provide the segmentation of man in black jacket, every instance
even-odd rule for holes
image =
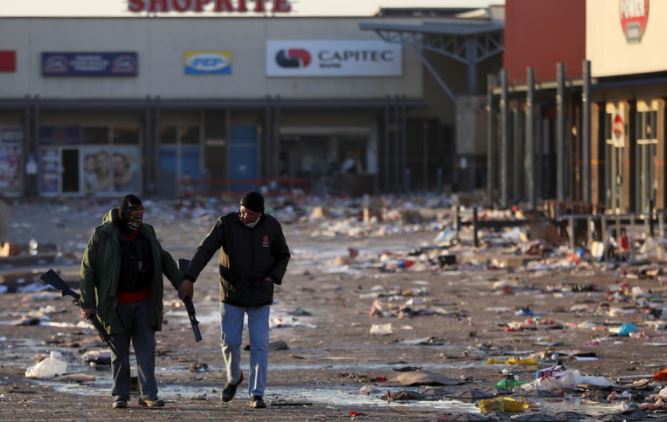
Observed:
[[[193,293],[193,283],[216,251],[221,248],[219,271],[220,279],[222,350],[225,362],[228,381],[222,393],[222,401],[231,401],[243,379],[240,363],[240,359],[244,314],[248,314],[248,327],[250,339],[249,406],[255,408],[267,407],[263,399],[266,382],[268,361],[269,321],[270,306],[273,301],[273,285],[282,283],[290,255],[281,226],[275,218],[264,213],[264,199],[259,192],[248,192],[241,201],[239,213],[233,212],[219,218],[215,225],[198,248],[179,288],[179,298],[191,297]]]

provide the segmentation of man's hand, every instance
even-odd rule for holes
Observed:
[[[96,309],[94,308],[84,308],[80,309],[81,318],[90,319],[96,314]]]
[[[193,297],[193,284],[192,280],[188,279],[184,279],[182,283],[179,285],[178,290],[178,295],[179,299],[183,300],[188,297],[192,299]]]

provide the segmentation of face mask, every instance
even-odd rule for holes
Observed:
[[[256,226],[259,221],[259,218],[257,218],[254,222],[250,223],[244,223],[245,226],[249,228],[254,228],[252,227]]]
[[[126,222],[128,227],[132,230],[138,230],[142,224],[143,218],[143,209],[139,210],[135,210],[131,211],[130,212],[127,217],[127,221]]]

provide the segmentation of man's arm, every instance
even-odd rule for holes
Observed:
[[[269,274],[269,276],[275,284],[282,285],[282,280],[286,271],[287,266],[291,256],[281,227],[278,222],[278,234],[273,244],[272,252],[274,256],[275,260],[274,264]]]
[[[178,267],[175,261],[169,252],[163,249],[158,241],[159,248],[160,246],[161,262],[162,267],[161,269],[162,273],[168,278],[174,288],[177,289],[182,285],[183,280],[183,276]]]
[[[183,276],[183,282],[179,287],[179,298],[183,300],[188,297],[193,297],[193,285],[200,273],[207,264],[215,252],[223,245],[223,217],[221,217],[207,235],[197,249],[186,272]]]

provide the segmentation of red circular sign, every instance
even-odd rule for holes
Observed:
[[[640,41],[641,38],[646,28],[649,14],[649,0],[619,0],[619,10],[620,22],[623,30],[628,41]]]
[[[616,114],[613,119],[612,130],[613,134],[615,138],[621,138],[624,134],[624,122],[622,117],[620,114]]]

